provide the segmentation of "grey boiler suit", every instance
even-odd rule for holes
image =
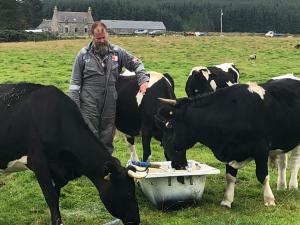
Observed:
[[[135,72],[137,76],[139,85],[150,80],[146,74],[143,63],[138,59],[117,45],[109,44],[109,49],[108,54],[101,58],[94,53],[94,47],[92,42],[86,47],[82,48],[77,55],[73,67],[69,90],[69,95],[79,108],[86,123],[108,152],[112,154],[114,149],[112,144],[113,138],[113,133],[115,121],[117,93],[116,90],[115,85],[123,66],[129,70]]]

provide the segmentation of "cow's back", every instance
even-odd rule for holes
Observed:
[[[10,84],[0,85],[0,103],[1,107],[0,111],[1,115],[0,120],[1,125],[0,130],[0,155],[1,153],[0,167],[4,168],[8,162],[29,154],[30,149],[37,143],[42,143],[46,146],[58,146],[62,144],[61,140],[63,139],[66,133],[71,134],[75,129],[72,128],[72,124],[79,125],[75,121],[81,121],[81,125],[84,126],[84,122],[76,105],[73,101],[60,90],[53,86],[45,86],[36,84],[24,83],[18,84]],[[51,150],[56,151],[57,147]],[[68,123],[69,127],[66,123],[69,121],[73,121]]]
[[[226,139],[234,139],[237,137],[231,135],[233,134],[246,141],[252,139],[266,139],[271,149],[275,149],[290,150],[295,147],[300,143],[299,137],[300,123],[300,81],[296,81],[291,79],[272,81],[260,85],[254,84],[245,84],[235,85],[224,89],[220,89],[213,93],[201,96],[195,98],[186,112],[189,116],[188,120],[191,127],[206,127],[218,131],[217,134]],[[198,126],[195,118],[204,118]]]

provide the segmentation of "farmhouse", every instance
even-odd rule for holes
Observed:
[[[76,35],[81,36],[86,36],[90,34],[90,28],[94,21],[91,12],[91,7],[89,7],[87,12],[74,12],[58,11],[57,5],[54,8],[53,15],[51,20],[47,19],[43,19],[42,23],[35,29],[42,29],[40,30],[47,32],[57,33],[61,35],[70,36]],[[135,31],[140,30],[144,30],[148,32],[155,31],[159,31],[162,33],[166,33],[166,28],[163,22],[157,21],[142,21],[120,20],[100,20],[109,28],[109,33],[114,34],[134,34]]]
[[[72,12],[58,11],[58,9],[55,5],[53,15],[51,20],[48,20],[44,19],[41,24],[36,28],[39,29],[43,29],[41,30],[55,33],[54,32],[58,33],[61,35],[67,35],[65,36],[76,35],[85,36],[89,35],[90,30],[92,23],[93,25],[94,20],[91,13],[91,7],[89,7],[87,12]]]
[[[140,21],[122,20],[101,20],[108,28],[109,32],[113,34],[132,34],[137,30],[147,30],[148,32],[156,30],[162,31],[162,33],[166,33],[166,28],[163,22],[157,21]]]

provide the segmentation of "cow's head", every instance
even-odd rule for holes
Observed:
[[[191,147],[196,143],[195,139],[193,135],[190,131],[189,126],[185,120],[185,113],[187,102],[191,100],[187,98],[179,100],[159,99],[163,104],[158,109],[155,119],[156,125],[163,131],[162,144],[166,155],[172,162],[172,167],[177,169],[187,167],[186,150]]]
[[[141,178],[145,176],[144,174],[138,173],[134,167],[130,166],[126,168],[120,166],[119,160],[113,160],[105,163],[104,168],[104,176],[100,186],[100,197],[106,208],[113,216],[122,220],[123,224],[127,225],[138,225],[140,222],[139,210],[137,200],[135,194],[135,185],[133,177],[136,178]]]
[[[213,92],[214,91],[209,81],[210,73],[208,69],[206,68],[203,68],[199,69],[193,69],[190,74],[186,83],[185,89],[187,96],[191,97],[192,96],[201,95],[205,93]]]

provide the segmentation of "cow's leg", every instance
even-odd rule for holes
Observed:
[[[44,195],[44,197],[47,203],[50,210],[51,216],[52,225],[61,225],[62,223],[61,217],[59,209],[59,193],[53,185],[47,161],[44,155],[44,154],[41,153],[43,148],[40,148],[35,150],[31,149],[31,150],[35,151],[35,154],[32,154],[28,159],[28,163],[30,168],[35,174],[38,182]]]
[[[231,205],[234,199],[234,190],[236,179],[236,177],[238,170],[230,166],[231,165],[226,164],[226,178],[227,184],[223,199],[221,203],[221,206],[225,206],[226,207],[231,208]]]
[[[300,165],[300,145],[298,146],[292,150],[291,155],[290,163],[291,165],[291,176],[289,184],[289,189],[298,189],[298,180],[297,178]]]
[[[142,125],[142,130],[141,128],[142,134],[142,138],[143,154],[143,161],[151,161],[151,151],[150,144],[152,136],[152,132],[150,126],[148,125],[149,126]]]
[[[258,148],[256,154],[255,158],[256,168],[256,174],[257,178],[263,185],[264,204],[267,206],[274,206],[275,204],[275,199],[269,184],[268,165],[268,151],[266,147],[262,148]]]
[[[286,180],[286,176],[287,160],[287,154],[282,153],[277,156],[278,173],[277,186],[277,190],[283,190],[287,188]]]
[[[133,161],[139,161],[139,159],[136,151],[135,144],[135,138],[132,136],[126,135],[126,140],[128,144],[129,154],[130,152],[130,159]]]

